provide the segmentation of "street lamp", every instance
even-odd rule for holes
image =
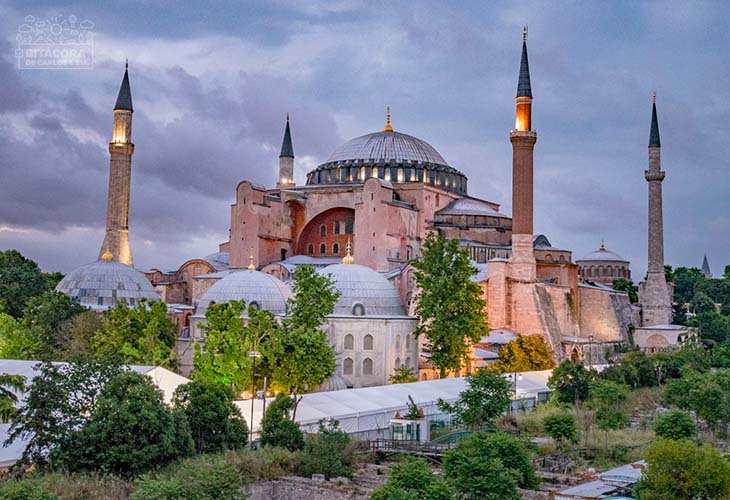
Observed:
[[[257,351],[253,350],[248,352],[248,356],[252,358],[252,375],[251,406],[249,428],[249,447],[253,450],[253,426],[254,406],[256,393],[255,382],[255,366],[256,358],[260,357],[261,353]]]

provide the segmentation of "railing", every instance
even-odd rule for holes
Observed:
[[[434,444],[415,441],[384,439],[370,440],[370,450],[374,452],[389,452],[434,455],[441,455],[445,452],[455,448],[457,444],[452,442]]]

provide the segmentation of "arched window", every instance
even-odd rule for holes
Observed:
[[[560,255],[559,261],[560,263],[564,263],[565,261],[565,257],[564,255]]]
[[[410,357],[407,357],[405,361],[405,367],[408,369],[412,368],[411,367],[411,361]]]
[[[362,371],[363,375],[372,375],[373,373],[373,363],[372,359],[368,358],[363,359],[362,367]]]
[[[339,254],[339,244],[334,242],[332,251],[334,255],[335,255]]]
[[[349,350],[355,349],[354,348],[354,339],[353,335],[349,334],[346,334],[344,338],[344,349]]]
[[[366,350],[372,350],[373,348],[373,339],[372,335],[368,334],[364,336],[363,343],[363,349]]]
[[[355,303],[352,308],[352,314],[355,316],[364,316],[365,314],[365,309],[363,304],[359,303]]]
[[[327,228],[325,224],[321,224],[323,225],[320,225],[320,236],[324,237],[327,233]]]
[[[196,265],[194,268],[194,275],[199,275],[201,273],[201,269],[200,265]]]
[[[320,254],[326,254],[326,245],[325,243],[321,243],[320,246]]]
[[[553,258],[551,254],[547,254],[545,257],[545,260],[548,262],[552,262]]]
[[[400,368],[401,364],[401,362],[400,358],[396,358],[395,362],[395,366],[396,368]]]
[[[249,308],[250,308],[254,310],[259,310],[260,308],[260,306],[258,302],[256,301],[251,301],[249,304]]]
[[[401,340],[400,335],[396,335],[395,342],[395,347],[396,349],[400,349]]]
[[[188,277],[188,275],[187,271],[184,271],[182,274],[182,279],[183,281],[187,281]]]
[[[333,232],[335,235],[340,234],[340,221],[335,221],[333,225]]]
[[[308,254],[312,255],[314,252],[314,248],[313,244],[310,243],[308,246],[308,251],[307,249]]]
[[[349,358],[345,358],[343,365],[343,374],[346,375],[353,375],[354,363],[353,359],[348,357]]]
[[[428,374],[424,372],[422,375],[421,379],[424,381],[428,380]]]
[[[406,340],[406,349],[410,349],[410,335],[407,335],[405,336]]]

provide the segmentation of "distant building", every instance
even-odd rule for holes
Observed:
[[[611,286],[616,279],[631,279],[630,264],[628,261],[616,253],[606,248],[604,242],[601,242],[599,249],[590,253],[577,261],[580,277],[585,281]]]

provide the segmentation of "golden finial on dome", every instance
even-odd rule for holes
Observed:
[[[607,249],[605,247],[605,243],[603,239],[602,238],[601,243],[600,250],[603,250]]]
[[[114,260],[114,255],[110,252],[108,244],[103,254],[101,255],[100,259],[104,261],[110,261]]]
[[[350,239],[348,237],[348,241],[346,245],[346,254],[342,261],[343,264],[353,264],[354,262],[354,258],[352,255],[352,247]]]
[[[250,249],[249,263],[248,270],[254,271],[255,269],[256,271],[256,266],[254,265],[254,261],[253,246],[251,246]]]
[[[389,106],[387,106],[386,111],[386,123],[382,131],[385,132],[394,132],[391,122],[390,110]]]

